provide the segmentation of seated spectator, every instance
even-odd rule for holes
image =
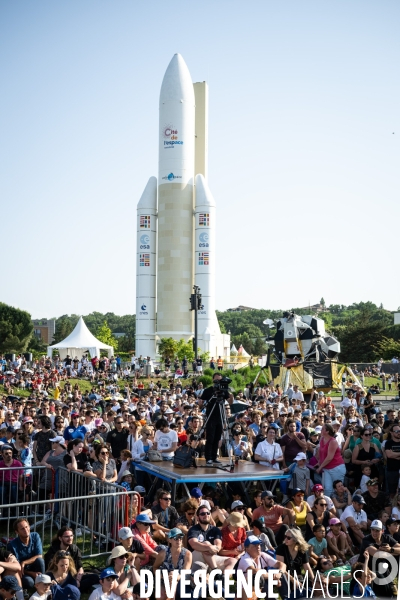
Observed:
[[[20,517],[14,522],[13,527],[17,537],[8,542],[7,549],[11,551],[21,566],[22,584],[24,588],[32,588],[37,574],[45,572],[45,564],[43,558],[42,542],[38,533],[36,532],[31,533],[29,523],[24,517]]]
[[[218,556],[222,546],[222,535],[221,530],[210,523],[211,519],[211,512],[205,507],[201,506],[196,510],[196,515],[198,520],[198,524],[191,527],[188,532],[188,545],[192,552],[193,562],[199,561],[204,562],[213,569],[219,568],[223,570],[233,568],[237,560],[234,558]]]
[[[346,533],[342,529],[342,525],[340,519],[335,517],[329,520],[329,525],[330,529],[327,534],[326,537],[328,544],[328,550],[330,555],[336,555],[338,559],[344,562],[346,561],[346,555],[348,554],[352,555],[352,551]]]
[[[118,585],[117,590],[118,595],[122,595],[127,590],[128,586],[132,587],[140,581],[139,573],[134,565],[128,565],[128,553],[122,544],[114,547],[107,561],[107,563],[114,571],[118,577],[117,582]],[[131,559],[135,557],[132,556]]]
[[[52,596],[51,588],[52,582],[52,578],[45,574],[38,574],[35,579],[35,587],[36,591],[30,598],[30,600],[46,600]]]
[[[307,515],[306,534],[306,540],[310,540],[313,536],[314,525],[323,525],[326,531],[329,525],[329,520],[334,518],[335,515],[328,510],[327,509],[327,504],[325,498],[316,498],[314,505],[311,510]]]
[[[156,522],[155,526],[153,528],[156,533],[157,531],[157,537],[162,541],[166,539],[168,533],[174,528],[175,528],[179,517],[177,510],[171,504],[171,493],[161,489],[157,491],[158,503],[152,507],[152,514]]]
[[[386,521],[385,528],[385,533],[391,536],[398,542],[400,542],[400,532],[399,534],[400,523],[399,521],[391,518],[390,518]]]
[[[284,538],[284,543],[279,545],[276,549],[276,559],[279,564],[279,569],[283,569],[281,565],[290,565],[288,576],[291,580],[290,588],[293,589],[295,581],[291,573],[296,572],[298,576],[301,576],[303,571],[308,574],[308,581],[311,586],[314,579],[314,575],[311,569],[309,562],[308,546],[299,529],[291,529],[286,531]],[[288,589],[286,579],[282,577],[280,592],[284,598],[288,596]]]
[[[179,517],[177,523],[177,527],[186,535],[190,527],[192,527],[195,523],[195,519],[194,519],[198,505],[197,501],[193,498],[189,498],[182,506],[182,510],[183,514]]]
[[[384,492],[379,490],[379,484],[377,479],[371,479],[367,481],[367,491],[362,494],[364,501],[364,507],[369,523],[373,520],[377,519],[379,514],[383,507],[389,515],[394,513],[391,504],[390,497]]]
[[[383,523],[379,520],[374,520],[371,524],[371,533],[363,537],[360,550],[360,557],[367,550],[369,557],[368,565],[370,569],[376,569],[377,577],[372,586],[375,594],[379,597],[392,597],[394,593],[394,586],[392,582],[381,584],[380,582],[386,575],[386,569],[384,570],[378,568],[373,560],[374,555],[379,551],[388,552],[398,557],[400,554],[400,544],[391,536],[383,532]]]
[[[364,539],[364,531],[368,528],[367,519],[367,513],[361,508],[366,504],[364,498],[356,493],[352,500],[352,505],[348,506],[343,512],[341,516],[341,520],[353,541],[358,547]]]
[[[316,499],[322,497],[324,498],[327,504],[327,509],[332,513],[336,514],[336,510],[333,502],[331,498],[324,494],[324,488],[322,484],[315,484],[312,488],[313,495],[307,497],[307,503],[312,507],[313,507]]]
[[[343,597],[350,597],[350,582],[352,578],[352,571],[350,566],[346,565],[334,567],[332,560],[324,557],[320,557],[317,562],[316,571],[318,572],[329,580],[329,589],[332,594],[336,594],[339,586],[343,585],[343,588],[340,588],[343,595]]]
[[[237,570],[246,573],[251,570],[254,576],[255,576],[258,570],[262,569],[267,570],[270,568],[278,570],[282,572],[273,578],[277,579],[277,580],[281,578],[282,573],[286,573],[286,566],[284,563],[277,560],[267,553],[261,551],[261,542],[255,535],[251,535],[244,541],[244,549],[245,551],[238,562]],[[264,591],[267,591],[267,586],[265,586]]]
[[[118,532],[118,538],[120,546],[123,546],[127,552],[134,554],[134,563],[137,570],[139,571],[140,567],[140,562],[145,559],[145,555],[143,547],[141,543],[136,539],[133,536],[132,530],[128,527],[122,527]]]
[[[351,504],[352,499],[351,494],[347,487],[346,488],[341,480],[335,480],[333,483],[333,492],[331,497],[338,516],[340,516],[345,508]]]
[[[137,516],[135,524],[132,529],[133,537],[142,544],[145,555],[145,559],[141,560],[140,565],[142,567],[152,561],[157,557],[158,553],[155,549],[159,547],[150,534],[150,527],[158,522],[151,519],[144,513]]]
[[[328,544],[325,536],[326,532],[325,527],[319,524],[313,526],[313,532],[314,536],[308,540],[309,546],[309,553],[310,565],[314,567],[317,563],[318,558],[323,555],[327,558],[332,560],[333,564],[336,560],[336,555],[330,556],[328,549]]]
[[[10,575],[15,577],[20,585],[21,583],[21,566],[14,555],[8,550],[4,547],[0,547],[0,561],[1,577],[5,577]],[[22,600],[23,595],[17,596],[18,600]]]
[[[53,539],[50,547],[46,553],[44,558],[46,567],[48,569],[49,565],[56,553],[60,551],[69,552],[74,562],[77,573],[75,578],[77,587],[81,588],[81,591],[87,591],[87,585],[81,585],[82,579],[85,580],[84,570],[83,568],[81,551],[74,542],[74,532],[69,526],[62,526],[57,532]]]
[[[76,580],[77,572],[76,567],[72,557],[68,551],[59,550],[54,555],[49,564],[46,574],[61,587],[64,587],[70,585],[77,587],[77,578]]]
[[[276,495],[275,497],[271,491],[264,491],[261,496],[263,502],[262,506],[253,511],[253,519],[264,518],[264,522],[267,529],[271,544],[274,548],[283,541],[285,533],[289,526],[295,522],[295,512],[291,509],[275,504]],[[268,532],[272,531],[273,535]]]
[[[117,582],[118,576],[111,567],[102,570],[100,574],[100,586],[93,591],[89,597],[89,600],[99,600],[104,598],[108,600],[120,600],[120,596],[117,592],[118,584]]]
[[[180,529],[175,527],[168,534],[169,545],[167,549],[160,551],[154,563],[153,568],[154,573],[158,569],[167,570],[169,574],[169,579],[171,584],[174,571],[178,571],[179,575],[176,581],[180,581],[180,573],[182,569],[186,570],[190,570],[192,565],[192,555],[190,551],[182,546],[184,534]],[[165,587],[162,584],[161,591],[161,600],[166,600],[167,598]],[[172,591],[173,597],[175,597],[176,589]]]
[[[304,499],[304,490],[297,488],[292,489],[290,494],[291,498],[287,505],[289,509],[290,508],[294,511],[295,515],[295,520],[296,526],[302,530],[303,535],[305,534],[306,526],[306,522],[307,514],[311,512],[311,508],[308,503]]]
[[[18,581],[15,576],[9,576],[2,577],[0,584],[0,597],[4,600],[12,600],[15,596],[19,600],[24,598],[23,593],[22,587],[19,585]]]
[[[219,553],[220,556],[239,557],[244,553],[244,543],[246,539],[246,522],[241,514],[237,512],[232,512],[226,519],[222,528],[222,547]]]

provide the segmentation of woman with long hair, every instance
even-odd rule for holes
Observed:
[[[46,416],[38,416],[41,426],[40,431],[36,435],[35,440],[33,446],[33,454],[35,461],[36,466],[41,462],[48,451],[51,450],[51,445],[50,438],[54,437],[54,433],[51,428],[51,422],[50,417]]]
[[[349,449],[352,453],[354,449],[357,441],[360,437],[361,430],[360,426],[350,423],[345,426],[344,430],[345,442],[342,448],[342,455],[344,455],[345,450]]]
[[[113,569],[117,576],[118,592],[119,596],[127,590],[125,589],[132,587],[141,580],[140,579],[139,574],[134,566],[129,566],[128,562],[128,551],[121,545],[119,545],[114,547],[109,558],[108,557],[107,563]]]
[[[361,439],[361,443],[355,446],[352,455],[352,462],[354,466],[354,480],[356,489],[359,486],[362,475],[362,467],[367,466],[371,467],[371,472],[370,476],[372,480],[378,476],[378,470],[376,465],[380,462],[380,458],[376,456],[380,454],[379,448],[371,441],[372,435],[372,429],[367,429],[361,428],[360,433]]]
[[[350,582],[352,577],[351,566],[346,565],[334,567],[332,560],[324,556],[320,556],[317,561],[316,570],[323,576],[328,579],[332,592],[343,584],[343,589],[339,588],[341,592],[340,595],[344,597],[350,597]]]
[[[55,474],[59,467],[64,467],[64,456],[66,456],[66,446],[64,438],[60,436],[56,436],[50,440],[52,444],[52,448],[49,452],[48,451],[39,465],[46,467],[45,471],[41,471],[41,476],[39,486],[39,499],[48,498],[52,492],[55,481]]]
[[[309,563],[308,554],[309,545],[305,540],[299,528],[288,529],[285,533],[284,542],[276,548],[276,560],[286,564],[288,574],[282,577],[280,592],[283,598],[289,596],[286,577],[290,577],[290,588],[293,593],[293,586],[296,585],[296,581],[293,577],[293,571],[300,577],[303,570],[308,576],[308,584],[311,588],[314,579],[314,575]],[[304,591],[302,596],[300,592],[296,591],[296,597],[304,597]]]
[[[323,525],[326,530],[329,526],[329,520],[336,516],[327,509],[327,502],[324,496],[315,498],[314,505],[311,511],[307,514],[306,523],[306,540],[313,538],[313,529],[314,525],[318,524]]]
[[[106,445],[96,444],[95,449],[95,453],[96,459],[92,466],[93,472],[97,477],[101,481],[109,483],[113,483],[117,481],[118,475],[114,458],[110,458],[110,451]]]
[[[72,585],[77,587],[77,579],[76,581],[77,570],[73,559],[69,551],[59,550],[55,554],[51,560],[46,574],[50,576],[60,587],[64,587],[67,585]]]

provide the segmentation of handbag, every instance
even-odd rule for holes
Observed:
[[[147,453],[146,458],[148,462],[159,462],[163,461],[162,455],[159,451],[151,449],[149,449]]]
[[[173,463],[176,466],[182,468],[189,468],[193,466],[197,467],[195,459],[196,455],[195,451],[187,445],[182,445],[177,448],[174,454]]]

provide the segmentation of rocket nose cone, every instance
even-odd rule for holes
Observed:
[[[142,194],[136,209],[152,209],[157,208],[157,178],[153,176],[150,177]]]
[[[207,205],[215,208],[215,201],[204,177],[201,173],[195,176],[195,195],[196,197],[195,206],[202,206]]]
[[[192,80],[187,66],[183,58],[180,54],[175,54],[172,58],[165,73],[162,84],[160,94],[160,105],[171,100],[175,101],[194,102],[194,93]]]

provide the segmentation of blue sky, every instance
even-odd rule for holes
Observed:
[[[3,265],[7,269],[0,300],[29,311],[36,317],[96,311],[124,314],[135,312],[135,263],[136,205],[149,177],[158,172],[158,98],[163,74],[174,52],[182,53],[194,81],[208,81],[210,94],[209,184],[217,203],[217,308],[221,310],[240,304],[261,308],[287,308],[316,302],[323,296],[328,304],[371,300],[393,310],[400,305],[397,277],[398,247],[400,128],[399,118],[400,4],[395,1],[284,1],[153,2],[125,1],[3,1],[0,5],[1,125],[0,185]]]

